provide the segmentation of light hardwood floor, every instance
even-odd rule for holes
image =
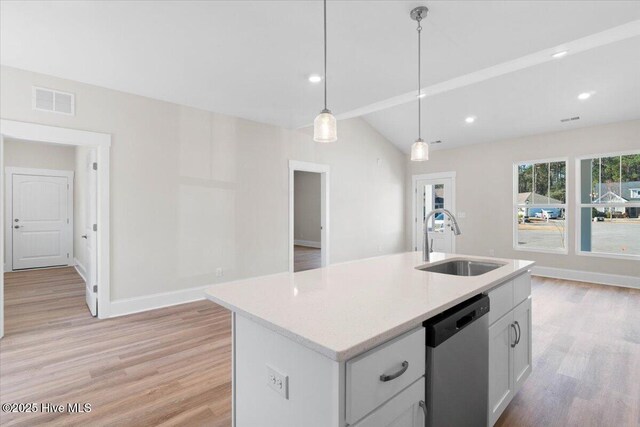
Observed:
[[[203,301],[107,320],[92,319],[85,308],[82,281],[72,269],[59,269],[6,274],[7,322],[6,337],[0,341],[0,402],[90,402],[93,409],[89,414],[0,414],[1,425],[153,426],[157,425],[194,426],[230,426],[230,317],[228,312],[215,304]],[[640,426],[640,291],[533,277],[533,373],[498,422],[497,426]]]
[[[321,267],[321,249],[302,246],[294,245],[294,272],[304,271]]]
[[[534,277],[532,293],[533,368],[532,374],[498,421],[497,426],[640,426],[640,290]]]
[[[0,424],[10,426],[56,425],[61,426],[226,426],[230,425],[231,371],[230,316],[228,311],[210,302],[203,301],[101,321],[90,316],[84,301],[84,284],[73,268],[63,268],[5,274],[6,320],[5,336],[0,342],[0,401],[4,403],[17,402],[90,403],[93,409],[87,414],[26,414],[0,413]]]

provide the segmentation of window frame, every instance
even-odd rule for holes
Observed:
[[[587,251],[582,251],[581,240],[582,226],[580,217],[582,208],[591,208],[604,206],[613,208],[618,207],[636,207],[640,208],[640,203],[583,203],[581,199],[581,161],[588,159],[611,157],[640,154],[640,150],[629,150],[627,151],[609,152],[578,156],[575,159],[575,177],[576,181],[575,194],[575,219],[576,223],[575,248],[575,254],[580,256],[629,260],[640,260],[640,254],[619,254],[599,252]]]
[[[568,255],[569,251],[568,245],[569,241],[569,236],[568,232],[570,223],[569,218],[570,218],[568,206],[570,182],[569,161],[569,157],[559,157],[555,158],[551,158],[532,160],[518,161],[513,163],[512,172],[513,185],[512,194],[512,228],[513,249],[517,251]],[[518,203],[518,168],[522,165],[530,165],[543,164],[555,163],[556,162],[565,162],[565,200],[563,204],[532,204],[524,205]],[[525,247],[518,244],[518,209],[521,207],[534,208],[547,208],[551,207],[564,209],[565,214],[564,239],[564,248],[560,249],[535,248]]]

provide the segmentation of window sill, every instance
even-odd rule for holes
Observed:
[[[635,255],[613,254],[607,253],[593,252],[577,251],[576,254],[580,256],[594,257],[598,258],[619,259],[632,261],[630,260],[640,260],[640,255]]]
[[[519,246],[514,246],[514,250],[525,252],[531,252],[544,253],[562,255],[568,255],[568,250],[566,249],[556,249],[534,248],[527,248]]]

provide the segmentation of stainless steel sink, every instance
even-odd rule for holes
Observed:
[[[478,276],[486,273],[503,266],[505,263],[497,263],[464,259],[460,260],[453,260],[431,265],[417,267],[417,269],[430,272],[458,276]]]

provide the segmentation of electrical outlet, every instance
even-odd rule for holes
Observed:
[[[216,268],[216,272],[215,270],[216,277],[221,277],[225,274],[223,274],[223,269],[221,268]]]
[[[458,211],[457,214],[457,218],[460,219],[466,218],[466,212],[462,211]]]
[[[267,385],[272,389],[279,394],[284,398],[288,400],[289,399],[288,386],[288,376],[280,373],[268,365],[267,366]]]

